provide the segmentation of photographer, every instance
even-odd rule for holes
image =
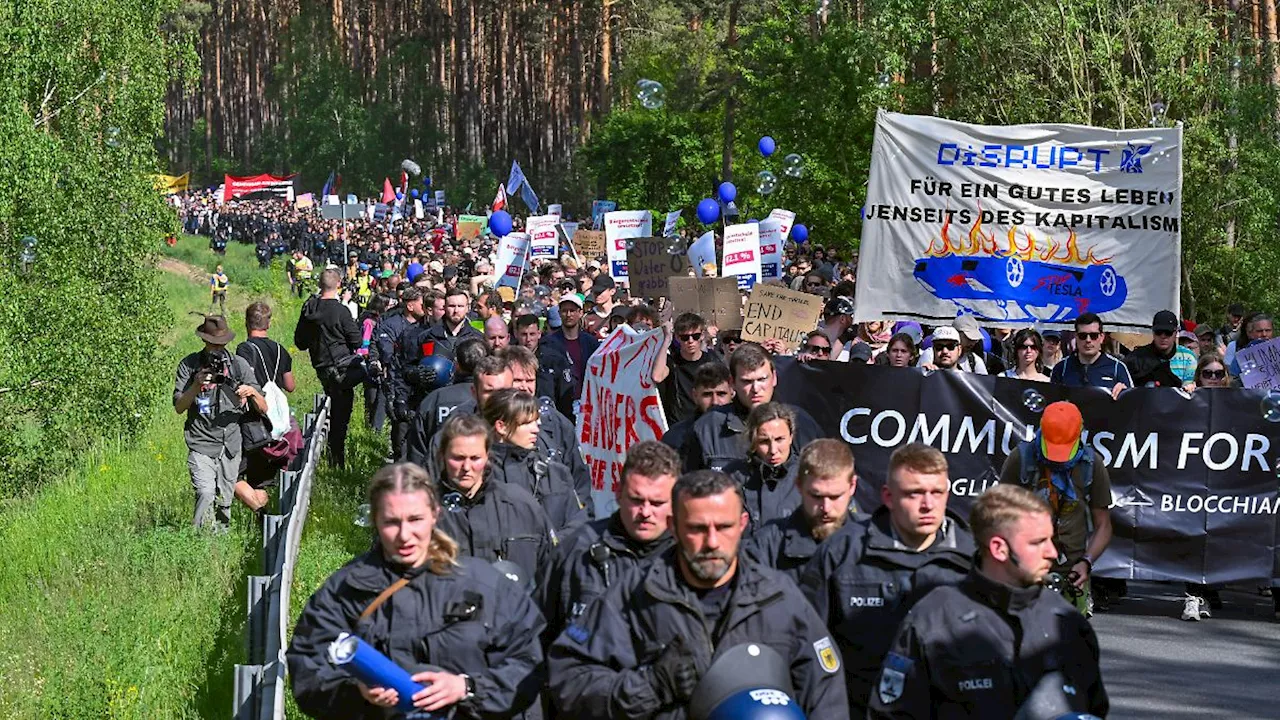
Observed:
[[[267,405],[253,370],[243,358],[231,355],[225,348],[235,337],[222,316],[207,316],[196,330],[196,335],[204,341],[205,348],[184,358],[177,367],[174,390],[174,407],[177,414],[187,413],[183,436],[189,449],[188,467],[196,497],[193,523],[202,528],[217,497],[216,525],[223,531],[229,527],[234,486],[239,470],[242,441],[240,419],[251,399],[257,411],[266,414]]]

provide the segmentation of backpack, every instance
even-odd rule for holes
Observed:
[[[269,379],[263,386],[263,394],[267,404],[267,411],[266,416],[271,425],[271,439],[277,442],[290,428],[291,412],[286,395],[277,385],[274,381],[281,357],[278,352],[275,364],[275,370],[267,374]],[[247,342],[259,356],[264,372],[266,371],[265,358],[256,343]]]

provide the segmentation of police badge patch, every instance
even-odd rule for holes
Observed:
[[[828,673],[834,673],[838,671],[840,667],[840,662],[829,635],[812,643],[821,666]]]
[[[906,674],[910,669],[914,661],[898,654],[890,652],[885,659],[878,689],[879,697],[882,704],[888,705],[897,701],[903,694]]]

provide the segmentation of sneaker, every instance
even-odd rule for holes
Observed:
[[[1198,621],[1204,618],[1211,617],[1211,614],[1204,599],[1198,596],[1188,594],[1184,601],[1184,606],[1181,615],[1181,619],[1185,621]]]

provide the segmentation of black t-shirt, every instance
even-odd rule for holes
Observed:
[[[711,630],[714,635],[719,635],[719,623],[726,610],[736,584],[736,575],[730,581],[718,587],[707,589],[695,589],[701,610],[706,622],[706,626]]]
[[[723,363],[722,355],[712,349],[705,350],[700,358],[694,361],[685,360],[677,349],[673,349],[669,354],[668,360],[669,376],[659,384],[659,391],[669,426],[694,416],[698,413],[692,395],[695,374],[698,368],[707,363],[714,362]]]
[[[253,370],[260,386],[264,385],[270,380],[283,388],[282,377],[293,369],[291,355],[278,343],[268,338],[251,337],[240,344],[236,350],[236,355],[245,359]]]

